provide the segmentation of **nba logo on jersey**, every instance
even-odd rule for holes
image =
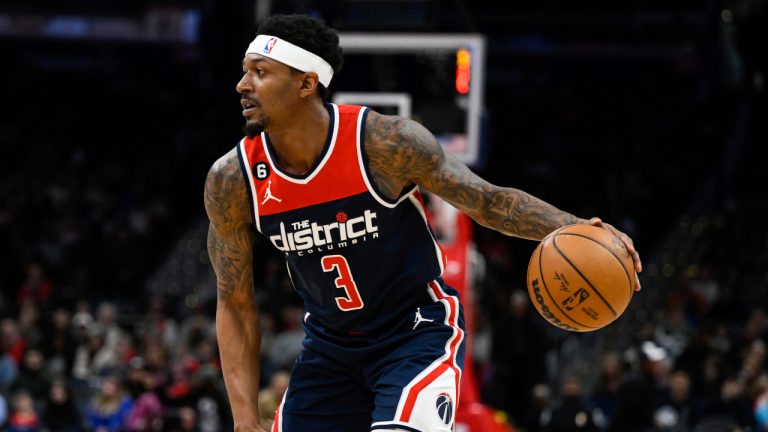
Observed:
[[[277,37],[271,37],[267,42],[263,49],[263,52],[268,54],[271,53],[271,52],[277,41]]]
[[[443,392],[439,394],[436,400],[436,405],[437,413],[443,423],[447,425],[451,423],[453,415],[453,405],[451,397],[448,393]]]

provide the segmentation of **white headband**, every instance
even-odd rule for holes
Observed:
[[[311,71],[317,73],[320,82],[327,88],[330,84],[333,74],[333,68],[324,60],[320,57],[300,47],[289,42],[270,35],[258,35],[246,50],[246,54],[250,53],[257,54],[273,59],[299,70],[303,72],[307,72]]]

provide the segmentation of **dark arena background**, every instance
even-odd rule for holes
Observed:
[[[243,53],[259,22],[271,13],[304,13],[320,17],[346,35],[473,36],[483,41],[484,59],[468,58],[456,49],[383,53],[349,48],[345,68],[334,79],[330,92],[394,93],[447,145],[467,146],[470,107],[475,110],[477,154],[469,162],[473,170],[495,184],[522,189],[580,217],[598,216],[632,236],[644,262],[642,286],[625,314],[603,330],[580,334],[559,330],[536,313],[526,291],[526,267],[536,242],[507,237],[474,224],[466,302],[472,308],[471,362],[472,390],[465,393],[485,409],[487,423],[502,431],[768,431],[768,227],[768,161],[764,148],[768,143],[768,2],[764,0],[679,0],[498,2],[409,0],[266,1],[164,0],[4,0],[0,5],[0,180],[0,337],[0,425],[7,430],[110,430],[219,431],[233,430],[213,330],[217,290],[205,246],[207,223],[202,197],[207,168],[241,139],[243,120],[235,85],[240,78]],[[255,279],[262,320],[262,413],[273,414],[301,344],[303,311],[279,256],[264,239],[256,239]],[[491,431],[477,420],[457,413],[457,432]],[[382,113],[395,108],[382,101]],[[484,85],[467,90],[476,79]]]

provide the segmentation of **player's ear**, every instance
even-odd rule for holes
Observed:
[[[316,72],[310,72],[305,72],[301,74],[301,78],[299,90],[299,95],[303,98],[307,97],[317,90],[317,86],[319,85],[319,78]]]

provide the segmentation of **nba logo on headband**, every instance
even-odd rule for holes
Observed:
[[[269,35],[259,35],[249,44],[246,54],[251,53],[260,55],[277,61],[303,72],[311,71],[317,73],[320,83],[327,87],[330,83],[333,76],[333,69],[329,63],[317,55],[286,40],[281,40],[277,37]]]
[[[263,48],[263,52],[267,54],[271,53],[271,52],[275,45],[277,41],[277,37],[271,37],[267,42]]]

